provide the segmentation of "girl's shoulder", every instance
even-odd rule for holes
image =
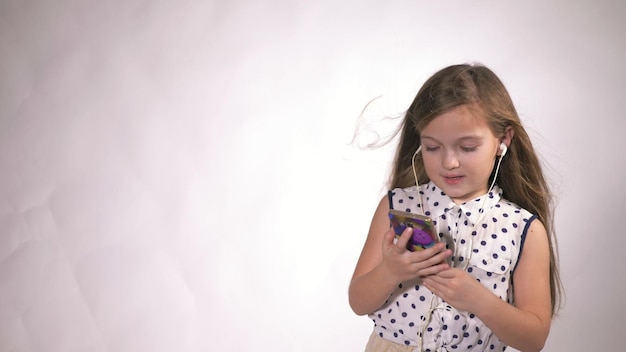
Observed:
[[[507,214],[518,214],[518,215],[528,219],[535,217],[535,214],[533,214],[529,211],[513,202],[510,201],[502,197],[494,207],[499,208],[502,213]]]
[[[431,183],[426,183],[428,184],[423,184],[418,187],[414,185],[404,188],[394,188],[389,190],[388,193],[389,196],[411,197],[415,197],[419,194],[423,195],[427,195],[438,190],[438,188]]]
[[[417,212],[419,207],[419,193],[416,187],[412,186],[407,188],[395,188],[388,191],[388,200],[390,209],[396,209],[408,212]]]
[[[395,188],[388,190],[388,195],[390,199],[394,197],[407,197],[411,196],[413,197],[417,195],[418,194],[418,190],[416,186],[409,186],[411,187],[403,188]]]

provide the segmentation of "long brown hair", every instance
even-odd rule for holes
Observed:
[[[476,107],[482,111],[488,123],[496,136],[503,136],[508,127],[513,130],[514,135],[505,157],[502,161],[499,174],[498,184],[504,192],[503,197],[536,215],[544,225],[548,234],[550,249],[550,268],[552,315],[559,310],[562,290],[558,267],[556,239],[554,235],[553,212],[553,197],[530,139],[523,126],[508,92],[499,78],[488,68],[479,64],[462,64],[447,67],[437,72],[427,80],[419,91],[406,113],[399,130],[400,138],[392,168],[390,188],[405,188],[415,185],[412,164],[413,155],[420,145],[420,131],[437,116],[457,106],[468,105]],[[420,153],[415,160],[420,185],[429,182]],[[492,173],[489,183],[495,177]]]

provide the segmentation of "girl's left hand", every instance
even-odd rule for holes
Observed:
[[[484,286],[473,277],[463,270],[456,268],[451,268],[443,271],[436,274],[427,276],[422,278],[424,285],[432,292],[457,309],[472,312],[476,312],[476,305],[480,303],[485,294],[492,294]]]

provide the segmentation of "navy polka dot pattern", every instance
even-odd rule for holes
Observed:
[[[513,304],[512,272],[518,260],[529,224],[535,217],[527,211],[501,197],[502,190],[496,185],[486,200],[482,197],[457,205],[434,184],[420,185],[424,206],[424,213],[432,218],[440,238],[453,250],[450,265],[464,269],[478,281],[503,300]],[[447,304],[423,286],[419,278],[401,284],[390,296],[384,305],[370,316],[374,323],[374,330],[379,336],[399,344],[417,346],[422,337],[422,351],[460,350],[467,351],[504,351],[507,347],[471,312],[459,311]],[[415,213],[422,213],[417,200],[417,190],[414,186],[406,189],[395,189],[389,192],[390,203],[393,208]]]

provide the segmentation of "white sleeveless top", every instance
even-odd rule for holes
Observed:
[[[389,191],[390,208],[415,213],[422,213],[432,218],[441,240],[446,242],[454,253],[450,260],[451,265],[465,270],[501,299],[513,304],[513,291],[512,274],[522,250],[524,241],[529,225],[536,217],[518,206],[501,198],[502,192],[496,185],[484,200],[484,196],[458,205],[432,183],[420,186],[424,210],[419,209],[419,195],[415,186],[408,188]],[[427,351],[503,351],[507,348],[472,312],[460,311],[447,304],[421,284],[420,278],[400,284],[383,306],[368,316],[375,322],[374,331],[381,337],[400,344],[416,346],[416,350]],[[481,207],[486,210],[482,216]]]

